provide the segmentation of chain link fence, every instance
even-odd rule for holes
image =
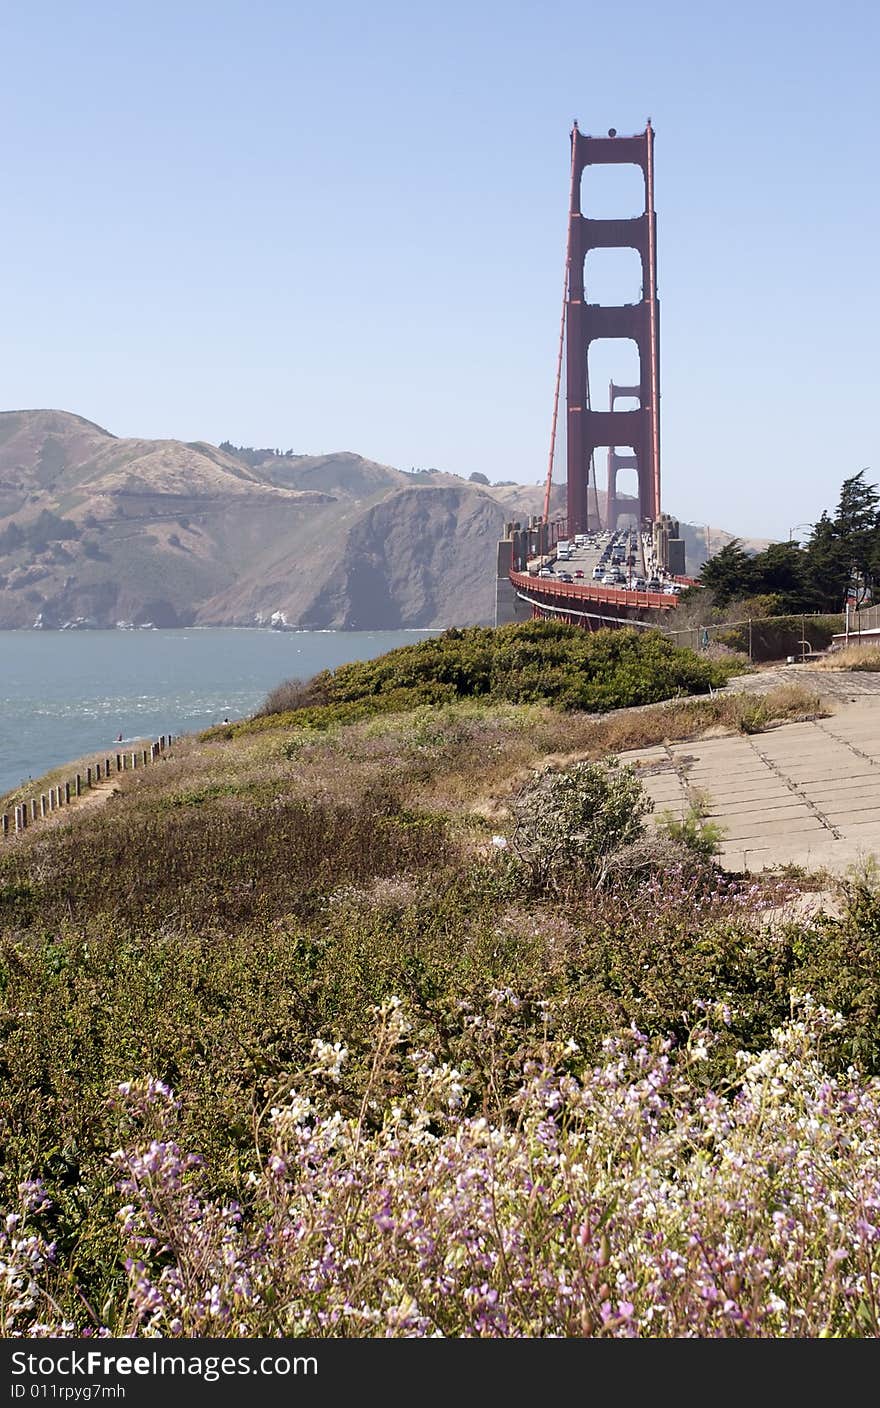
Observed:
[[[676,643],[698,652],[720,647],[747,655],[750,661],[758,663],[785,658],[806,659],[827,649],[834,635],[844,631],[844,614],[804,614],[752,617],[717,623],[698,623],[685,628],[664,630]],[[851,614],[864,616],[864,612]]]

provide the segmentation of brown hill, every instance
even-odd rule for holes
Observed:
[[[82,417],[55,410],[0,412],[0,627],[139,624],[264,625],[350,629],[428,627],[491,622],[494,612],[495,544],[507,521],[526,518],[543,510],[543,485],[484,485],[433,469],[407,473],[348,452],[316,456],[239,451],[207,444],[120,438]],[[691,571],[703,560],[700,532],[685,525]],[[554,485],[553,511],[564,509],[564,488]],[[730,536],[713,530],[713,549]]]
[[[276,456],[254,465],[208,443],[123,439],[74,414],[45,410],[0,413],[0,628],[122,623],[376,627],[380,625],[431,626],[492,620],[494,593],[494,543],[507,520],[540,510],[539,488],[494,491],[435,470],[409,474],[347,452],[321,456]]]

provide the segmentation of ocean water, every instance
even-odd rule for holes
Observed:
[[[194,731],[253,713],[273,686],[289,678],[304,678],[353,660],[369,659],[435,632],[288,632],[252,629],[191,628],[178,630],[86,631],[0,631],[0,793],[96,750],[112,751],[120,732],[125,740]]]

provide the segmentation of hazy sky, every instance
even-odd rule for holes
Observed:
[[[877,375],[880,312],[877,64],[880,8],[873,2],[634,0],[627,4],[521,3],[273,0],[21,1],[3,7],[3,167],[0,408],[54,407],[77,412],[121,435],[219,440],[317,453],[346,448],[405,469],[419,465],[535,483],[546,471],[564,252],[571,119],[588,133],[641,131],[649,114],[656,130],[664,507],[686,518],[750,535],[782,537],[836,503],[841,479],[865,467],[880,481]],[[597,405],[609,369],[598,362],[593,379]]]

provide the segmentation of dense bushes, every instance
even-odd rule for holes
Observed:
[[[681,1044],[704,1003],[726,1003],[731,1017],[697,1074],[712,1083],[731,1078],[737,1049],[759,1050],[788,1012],[789,992],[809,990],[844,1013],[842,1026],[823,1036],[823,1057],[836,1070],[855,1058],[866,1072],[880,1072],[878,1043],[880,902],[870,890],[858,893],[845,917],[769,929],[758,921],[774,891],[675,866],[605,889],[600,903],[568,891],[561,905],[542,895],[534,907],[499,885],[496,863],[465,872],[449,867],[413,888],[389,879],[371,891],[343,885],[312,918],[253,922],[225,929],[207,919],[200,934],[176,929],[171,916],[152,932],[97,919],[45,926],[7,923],[0,952],[3,1183],[8,1206],[21,1178],[42,1178],[54,1207],[48,1223],[60,1259],[47,1284],[79,1324],[82,1316],[66,1267],[93,1305],[109,1300],[121,1316],[125,1281],[115,1214],[118,1203],[107,1161],[119,1138],[105,1104],[114,1084],[146,1072],[172,1085],[180,1096],[179,1138],[202,1157],[205,1195],[250,1202],[249,1177],[268,1157],[262,1115],[308,1060],[313,1041],[340,1040],[350,1053],[334,1096],[347,1114],[360,1108],[375,1059],[369,1009],[400,993],[417,1027],[417,1045],[457,1070],[462,1116],[505,1119],[528,1060],[539,1058],[545,1034],[579,1045],[582,1061],[598,1060],[604,1037],[634,1022],[649,1038],[669,1035]],[[398,1099],[415,1092],[413,1066],[397,1061],[388,1090]],[[503,1021],[486,1040],[502,992]]]
[[[760,662],[783,659],[789,655],[801,656],[806,645],[806,653],[824,651],[830,645],[833,635],[842,629],[842,617],[831,615],[754,617],[749,621],[751,603],[747,601],[736,605],[736,614],[743,618],[739,624],[715,632],[714,639],[718,642],[740,652],[751,650],[751,659]]]
[[[701,1074],[726,1010],[717,1004],[677,1051],[634,1030],[606,1047],[595,1068],[582,1068],[576,1043],[545,1038],[540,1053],[520,1070],[512,1120],[468,1108],[463,1073],[429,1043],[397,998],[376,1012],[375,1057],[362,1103],[351,1106],[339,1092],[350,1053],[344,1042],[319,1040],[264,1117],[266,1156],[254,1172],[244,1207],[215,1192],[199,1157],[180,1144],[179,1103],[165,1084],[150,1077],[120,1084],[112,1102],[121,1141],[111,1159],[127,1275],[102,1312],[111,1334],[171,1337],[878,1337],[880,1314],[873,1291],[880,1268],[878,1227],[880,1096],[851,1070],[836,1078],[822,1063],[822,1043],[836,1025],[833,1016],[805,998],[760,1055],[744,1058],[728,1088],[707,1091]],[[0,1229],[9,1292],[0,1284],[0,1322],[6,1334],[77,1332],[39,1293],[57,1257],[43,1225],[53,1210],[39,1181],[22,1185],[23,1221]],[[497,989],[479,1036],[490,1054],[515,1006],[513,995]],[[400,1092],[400,1071],[411,1070],[409,1089]]]
[[[793,1143],[824,1159],[823,1124],[805,1142],[795,1121],[825,1111],[855,1137],[857,1120],[832,1083],[849,1062],[880,1074],[880,896],[867,875],[845,895],[843,917],[768,924],[766,911],[792,895],[792,883],[725,876],[705,857],[641,828],[643,801],[634,776],[612,764],[562,763],[741,721],[736,699],[722,696],[596,719],[536,706],[455,702],[323,732],[286,726],[283,713],[250,737],[183,743],[159,765],[125,778],[107,805],[12,839],[0,852],[0,1204],[27,1220],[0,1226],[0,1261],[12,1270],[0,1292],[0,1333],[78,1333],[101,1324],[120,1334],[561,1334],[792,1333],[814,1326],[777,1302],[801,1297],[839,1333],[857,1333],[849,1265],[835,1271],[838,1299],[825,1297],[824,1254],[864,1254],[851,1218],[835,1243],[820,1202],[805,1200],[769,1273],[745,1235],[796,1203],[796,1186],[767,1172]],[[432,685],[404,651],[412,679],[385,660],[374,696],[352,670],[340,710],[432,689],[517,688],[467,631],[468,653],[448,642],[447,678]],[[790,993],[808,991],[843,1015],[818,1031],[813,1055],[796,1034],[772,1035],[790,1014]],[[507,637],[525,668],[534,649],[556,683],[572,668],[564,632],[552,627]],[[753,1116],[739,1051],[773,1094],[780,1062],[792,1073],[770,1129]],[[586,660],[615,656],[624,672],[648,647],[621,632],[612,642],[577,635]],[[746,1312],[702,1293],[739,1275],[754,1290]],[[845,1174],[870,1197],[870,1166],[849,1143]],[[664,1200],[657,1214],[634,1206],[645,1171]],[[151,1206],[161,1220],[161,1252],[141,1242]],[[641,1035],[610,1058],[602,1043],[635,1025]],[[816,1085],[800,1079],[818,1052],[829,1075]],[[700,1262],[698,1237],[721,1252],[717,1273]],[[693,1030],[711,1012],[725,1015],[713,1039]],[[742,1220],[725,1220],[728,1193],[742,1198]],[[25,1262],[31,1268],[12,1299],[2,1296]],[[595,1158],[574,1169],[588,1129]],[[779,705],[786,716],[805,706],[790,690]],[[663,1245],[681,1257],[664,1282]],[[324,1247],[328,1274],[308,1281]],[[612,1119],[621,1099],[632,1122]],[[800,1263],[787,1250],[810,1244]]]
[[[511,871],[513,879],[525,885],[533,893],[546,895],[580,889],[585,885],[599,889],[608,877],[611,864],[621,850],[636,843],[643,836],[643,819],[654,807],[632,768],[620,768],[615,758],[603,763],[579,763],[561,772],[544,772],[526,785],[512,803]]]
[[[559,622],[537,621],[495,629],[479,627],[447,630],[443,635],[395,650],[374,660],[350,663],[305,682],[289,681],[273,690],[257,719],[238,726],[240,732],[276,725],[280,711],[296,712],[300,723],[346,722],[369,713],[393,712],[423,704],[479,697],[515,703],[548,702],[562,707],[593,712],[650,703],[674,697],[702,693],[724,684],[735,666],[702,658],[654,631],[611,630],[592,633]]]

